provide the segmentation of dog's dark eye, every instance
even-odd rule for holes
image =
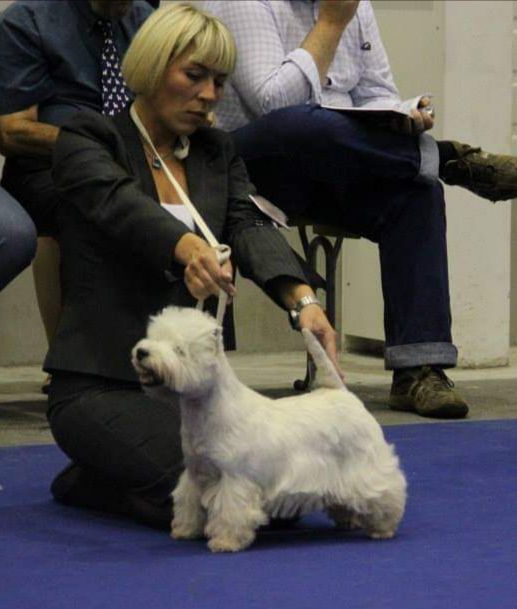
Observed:
[[[185,351],[180,347],[174,347],[174,349],[173,349],[176,354],[180,356],[184,356],[185,355]]]

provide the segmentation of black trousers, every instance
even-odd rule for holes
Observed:
[[[102,495],[104,489],[117,489],[126,496],[131,497],[131,503],[150,513],[154,507],[159,512],[162,507],[166,518],[170,522],[170,495],[183,469],[183,460],[180,437],[180,414],[178,404],[167,404],[155,401],[146,395],[138,384],[89,375],[54,371],[49,396],[48,418],[52,432],[57,444],[68,456],[72,462],[90,474],[90,484],[92,479],[99,483],[91,485],[91,493]],[[95,507],[95,497],[88,498],[86,507]],[[99,496],[99,505],[109,503]]]

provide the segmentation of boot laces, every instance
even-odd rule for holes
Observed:
[[[457,165],[460,170],[464,170],[472,181],[478,181],[493,180],[497,172],[496,166],[489,164],[484,164],[472,163],[467,159],[462,158],[457,161]]]
[[[429,366],[424,366],[419,372],[415,379],[411,392],[415,394],[415,396],[422,393],[450,391],[454,386],[454,382],[446,376],[442,369],[440,368]]]

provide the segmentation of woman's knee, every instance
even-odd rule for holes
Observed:
[[[47,414],[51,430],[58,446],[77,464],[93,469],[114,480],[123,488],[141,495],[162,497],[171,491],[183,464],[178,422],[165,406],[160,416],[160,404],[149,404],[147,396],[133,392],[104,392],[101,387],[83,392],[61,391],[61,395],[51,388],[49,409]]]

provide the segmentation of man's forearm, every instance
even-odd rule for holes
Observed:
[[[301,47],[311,54],[317,67],[320,78],[320,82],[324,85],[330,65],[332,62],[344,28],[331,24],[323,22],[317,22],[311,31],[307,36],[301,45]]]
[[[0,151],[5,157],[25,155],[33,155],[47,157],[51,155],[53,149],[59,132],[59,128],[53,125],[39,122],[27,119],[19,119],[0,130]]]
[[[359,4],[359,0],[321,0],[318,18],[314,26],[300,46],[311,54],[317,67],[321,84],[325,82],[330,65],[334,58],[339,42],[344,31],[355,15]]]

